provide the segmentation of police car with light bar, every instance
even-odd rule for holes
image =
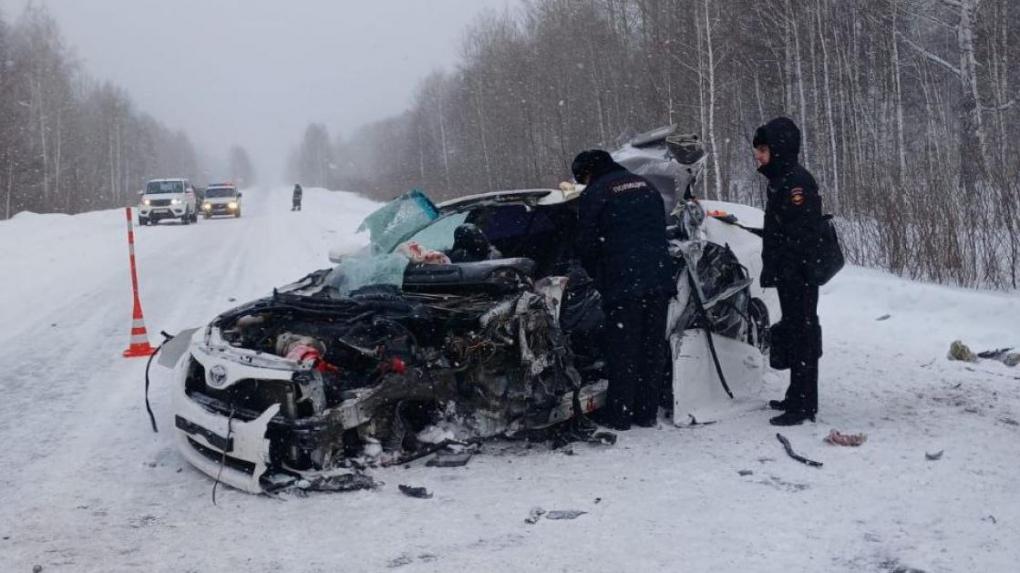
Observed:
[[[210,184],[205,193],[205,198],[201,207],[204,218],[208,219],[213,216],[231,216],[237,218],[241,216],[241,201],[242,193],[238,191],[236,185],[230,183]]]

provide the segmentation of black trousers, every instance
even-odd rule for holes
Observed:
[[[667,348],[665,333],[667,317],[668,298],[657,296],[616,301],[606,304],[604,308],[606,316],[605,329],[606,355],[609,381],[607,411],[618,423],[646,423],[654,421],[657,416]]]
[[[819,292],[818,286],[807,286],[802,283],[788,284],[780,283],[777,288],[782,312],[782,321],[788,326],[790,339],[781,343],[792,345],[794,358],[791,365],[790,382],[785,398],[789,406],[786,410],[808,413],[814,415],[818,410],[818,359],[822,353],[821,331],[817,311]]]

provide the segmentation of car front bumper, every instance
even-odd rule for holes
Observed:
[[[279,410],[279,405],[272,406],[257,418],[247,422],[209,412],[186,396],[182,389],[175,410],[175,430],[178,449],[187,461],[207,475],[239,490],[257,494],[264,492],[260,479],[265,472],[269,459],[270,440],[266,436],[269,422]]]
[[[229,207],[229,205],[225,203],[221,203],[217,204],[209,204],[207,208],[204,204],[202,208],[202,213],[208,216],[234,216],[240,209],[240,205],[233,208]]]
[[[174,207],[143,207],[139,209],[139,213],[140,217],[154,220],[183,217],[186,212],[186,207]]]
[[[287,381],[294,373],[283,368],[265,369],[238,362],[229,350],[216,351],[204,343],[206,331],[200,329],[194,333],[188,351],[175,369],[175,388],[173,393],[174,425],[175,441],[183,457],[200,471],[232,487],[251,493],[263,493],[261,479],[270,463],[270,440],[267,434],[270,423],[279,413],[282,406],[278,403],[270,404],[260,412],[222,412],[189,396],[186,388],[192,359],[207,371],[217,366],[230,369],[226,387],[257,372],[260,378],[273,377]]]

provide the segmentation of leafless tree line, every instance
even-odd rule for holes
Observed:
[[[569,176],[568,164],[578,150],[595,146],[611,147],[635,132],[670,123],[701,133],[711,155],[702,190],[704,196],[761,205],[765,188],[750,159],[750,138],[755,126],[780,113],[795,118],[805,131],[803,161],[818,177],[829,210],[841,217],[847,249],[855,262],[941,282],[1016,288],[1020,261],[1020,146],[1009,137],[1020,116],[1016,85],[1020,85],[1020,5],[1013,0],[531,0],[518,12],[486,15],[466,33],[461,64],[448,74],[438,72],[423,80],[409,112],[363,128],[349,141],[327,145],[332,176],[322,184],[354,183],[383,199],[415,186],[441,198],[504,188],[553,185]]]
[[[198,178],[202,175],[198,154],[185,133],[170,130],[152,118],[136,110],[125,91],[107,83],[97,83],[82,72],[72,53],[64,44],[53,18],[43,8],[31,3],[12,25],[0,15],[0,219],[6,219],[22,210],[71,213],[130,204],[137,200],[136,193],[148,178],[161,176]]]

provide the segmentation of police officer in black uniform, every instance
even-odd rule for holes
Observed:
[[[581,152],[573,161],[572,170],[576,181],[587,186],[581,195],[579,209],[579,229],[576,248],[585,269],[596,280],[596,287],[602,297],[606,319],[605,326],[609,385],[607,406],[603,417],[607,425],[619,430],[628,430],[632,423],[648,428],[656,424],[667,349],[665,335],[668,301],[675,291],[667,245],[665,207],[660,193],[646,180],[630,172],[615,162],[607,152],[599,150]]]
[[[785,399],[769,401],[771,408],[785,412],[769,421],[777,426],[799,425],[807,420],[814,421],[818,408],[818,361],[822,354],[821,330],[817,313],[819,290],[815,277],[819,258],[822,203],[814,177],[798,162],[801,140],[800,130],[791,119],[779,117],[756,129],[753,141],[755,159],[759,165],[758,171],[769,179],[763,239],[761,287],[777,287],[783,318],[772,330],[773,366],[777,366],[777,359],[791,370],[790,383]]]

